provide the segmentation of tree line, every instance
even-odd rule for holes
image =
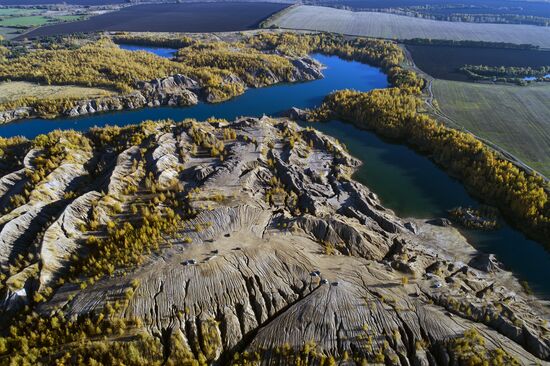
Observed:
[[[465,65],[458,70],[473,80],[478,81],[489,81],[509,83],[514,83],[520,85],[527,85],[531,81],[550,81],[550,66],[532,67],[515,67],[497,66],[475,65]],[[527,78],[534,78],[534,80],[526,79]]]
[[[146,35],[135,35],[123,32],[113,35],[112,40],[118,44],[128,44],[142,46],[150,46],[179,49],[192,45],[194,41],[191,37],[183,36],[156,35],[152,36]]]
[[[482,9],[479,13],[467,13],[461,12],[460,8],[457,8],[453,5],[422,5],[424,6],[381,9],[377,11],[388,13],[412,17],[442,21],[478,23],[518,24],[526,24],[538,26],[550,26],[550,19],[546,17],[540,16],[517,14],[505,14],[483,13]],[[445,14],[436,12],[441,9],[452,9]]]
[[[96,42],[88,44],[76,49],[45,50],[39,49],[17,57],[0,61],[0,81],[17,80],[30,81],[50,85],[75,85],[105,88],[128,94],[133,91],[137,82],[166,77],[176,74],[184,74],[199,81],[207,93],[214,95],[213,101],[222,101],[243,93],[246,87],[244,83],[232,83],[226,81],[235,73],[246,78],[250,83],[266,84],[266,78],[260,78],[261,82],[255,81],[250,70],[261,70],[264,75],[272,72],[287,81],[290,65],[285,58],[275,55],[264,55],[258,62],[249,54],[251,50],[233,51],[228,48],[219,48],[217,53],[203,56],[196,56],[188,60],[182,58],[178,61],[166,59],[147,52],[134,52],[122,50],[109,39],[103,38]],[[9,108],[16,104],[31,103],[47,110],[53,109],[54,103],[65,104],[74,98],[66,98],[62,100],[41,101],[22,99],[16,103],[10,103]],[[230,68],[223,59],[241,60],[239,64],[233,63]],[[200,43],[194,45],[193,51],[206,47]]]

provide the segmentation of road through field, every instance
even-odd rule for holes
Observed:
[[[281,28],[324,31],[351,35],[355,35],[391,39],[409,39],[418,38],[485,41],[497,42],[524,43],[534,44],[544,48],[550,48],[550,27],[543,27],[527,25],[489,24],[438,21],[376,12],[356,12],[326,7],[301,5],[297,6],[271,18],[265,25],[266,27],[275,26]]]

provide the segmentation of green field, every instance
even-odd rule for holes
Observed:
[[[28,9],[16,8],[0,8],[0,17],[9,16],[19,16],[31,14],[33,13],[33,10]]]
[[[475,134],[492,142],[502,147],[545,176],[550,177],[550,83],[525,87],[506,85],[483,84],[441,80],[434,80],[433,87],[433,92],[441,110],[446,116]]]
[[[31,16],[11,17],[0,19],[0,27],[32,27],[41,26],[51,22],[52,19],[47,17],[36,15]]]
[[[372,12],[356,12],[326,7],[301,5],[289,9],[273,16],[264,23],[264,27],[278,27],[288,29],[295,29],[325,31],[350,35],[366,36],[390,39],[405,39],[420,38],[458,40],[465,40],[535,44],[542,47],[550,48],[550,27],[527,25],[487,24],[438,21],[384,13]]]
[[[21,33],[40,26],[62,22],[67,22],[80,20],[84,17],[80,15],[61,15],[63,16],[49,17],[38,16],[18,17],[4,18],[4,20],[0,20],[0,36],[8,40],[18,37]]]

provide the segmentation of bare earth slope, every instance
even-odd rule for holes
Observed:
[[[527,25],[487,24],[466,23],[439,21],[375,12],[356,12],[326,7],[301,5],[284,12],[279,16],[275,16],[267,22],[266,27],[275,26],[287,29],[294,29],[323,31],[353,35],[392,39],[410,39],[417,38],[503,42],[523,44],[533,44],[546,48],[550,48],[550,28]]]
[[[401,365],[450,365],[459,355],[449,342],[473,327],[482,336],[488,349],[502,349],[522,364],[550,361],[550,339],[546,322],[547,312],[537,300],[528,300],[512,277],[487,257],[479,256],[454,229],[421,222],[406,222],[382,206],[374,193],[348,178],[360,162],[349,155],[339,143],[313,130],[300,128],[293,122],[264,118],[260,120],[244,118],[228,125],[224,122],[178,124],[167,122],[146,124],[122,145],[123,137],[90,141],[91,149],[71,146],[71,150],[42,181],[35,185],[25,203],[7,210],[0,218],[0,267],[8,276],[2,294],[3,316],[29,301],[29,297],[47,287],[55,287],[52,298],[36,307],[40,315],[61,310],[68,318],[101,311],[110,301],[123,300],[117,316],[142,319],[141,328],[131,331],[147,333],[159,339],[169,359],[174,336],[195,356],[226,365],[235,352],[258,352],[266,365],[282,356],[274,350],[300,350],[307,341],[321,353],[343,359]],[[86,287],[72,284],[56,285],[58,278],[65,278],[74,256],[86,257],[94,254],[92,235],[100,241],[115,227],[122,227],[125,222],[136,223],[145,207],[165,208],[171,206],[176,212],[193,213],[174,226],[174,233],[165,237],[158,249],[144,255],[141,265],[98,278]],[[16,166],[1,178],[3,200],[18,191],[18,182],[29,178]],[[32,172],[41,149],[28,150],[25,165]],[[29,252],[34,256],[22,266],[16,255],[28,256]],[[63,345],[64,353],[75,345]]]

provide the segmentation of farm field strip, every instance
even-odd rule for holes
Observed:
[[[500,146],[546,176],[550,176],[550,121],[548,117],[550,113],[550,85],[546,84],[526,87],[507,85],[484,84],[442,80],[436,79],[433,83],[433,92],[442,112],[454,121],[470,131]]]
[[[83,13],[86,13],[86,9],[81,7],[68,10],[47,9],[38,7],[34,8],[14,8],[6,7],[0,9],[0,36],[10,40],[19,36],[30,29],[42,26],[63,22],[77,21],[83,18]]]
[[[80,32],[113,31],[129,31],[138,32],[142,31],[161,32],[215,32],[238,31],[257,28],[260,22],[272,15],[286,8],[289,4],[273,3],[255,3],[237,2],[227,3],[189,3],[167,4],[150,4],[130,6],[117,11],[95,16],[84,21],[46,26],[32,31],[24,35],[28,38]]]
[[[44,25],[53,20],[52,19],[44,16],[38,15],[29,15],[31,16],[11,17],[0,20],[0,26],[5,27],[32,27]]]
[[[550,17],[550,3],[541,1],[506,0],[504,7],[502,0],[389,0],[317,0],[316,4],[324,6],[345,6],[354,10],[364,10],[381,9],[386,10],[398,8],[416,11],[423,14],[438,15],[436,14],[449,15],[458,13],[465,14],[491,14],[495,15],[514,14],[526,16],[533,16]]]
[[[421,38],[459,40],[487,41],[491,42],[528,43],[550,49],[550,27],[542,27],[526,25],[492,24],[465,23],[430,20],[376,12],[358,12],[318,6],[308,6],[302,5],[289,10],[280,16],[276,16],[266,23],[265,27],[274,26],[289,29],[295,29],[325,31],[350,35],[355,35],[391,39],[406,39]]]
[[[503,66],[526,67],[538,67],[550,65],[550,51],[544,51],[528,49],[479,48],[469,47],[435,46],[437,45],[406,45],[417,67],[435,78],[448,80],[469,81],[469,77],[457,70],[462,66],[469,65]]]
[[[17,31],[19,30],[12,28],[8,27],[4,27],[0,26],[0,36],[4,37],[6,39],[11,39],[17,36],[18,35]]]

